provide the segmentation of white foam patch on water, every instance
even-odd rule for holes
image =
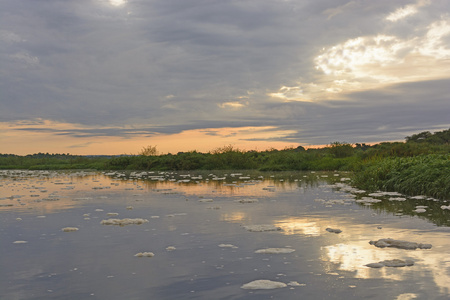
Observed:
[[[295,251],[295,249],[289,248],[269,248],[265,249],[260,249],[255,251],[255,253],[264,254],[286,254],[291,253]]]
[[[24,244],[29,242],[27,241],[17,240],[19,241],[14,241],[13,244]]]
[[[218,246],[222,248],[238,248],[237,246],[230,244],[219,244]]]
[[[260,201],[257,199],[246,198],[248,199],[244,199],[236,200],[236,202],[243,203],[243,204],[248,203],[256,203]]]
[[[302,286],[306,286],[306,284],[301,284],[296,281],[292,281],[287,284],[287,285],[295,287]]]
[[[61,229],[63,230],[61,231],[66,232],[72,232],[77,231],[80,229],[76,227],[66,227]]]
[[[213,199],[202,199],[198,200],[198,202],[205,203],[213,202]]]
[[[268,280],[256,280],[251,282],[250,282],[241,286],[242,289],[270,289],[283,288],[287,286],[285,283],[281,282],[274,281]]]
[[[172,251],[176,250],[176,247],[172,246],[169,246],[167,247],[166,248],[167,251]]]
[[[281,227],[276,226],[271,224],[263,224],[259,225],[252,225],[244,226],[245,229],[252,232],[256,232],[273,231],[280,231],[282,230]]]
[[[330,228],[326,228],[326,231],[333,233],[334,233],[338,234],[342,232],[342,230],[338,229]]]
[[[389,239],[381,239],[377,241],[370,241],[369,244],[373,245],[380,248],[390,247],[402,249],[414,250],[418,248],[421,249],[431,249],[432,245],[431,244],[427,244],[411,242],[406,241],[396,240],[388,238]]]
[[[398,267],[413,266],[414,264],[415,263],[411,260],[407,260],[393,259],[391,260],[389,260],[381,261],[377,263],[372,263],[365,265],[365,266],[373,268],[381,268],[385,266],[388,267]]]
[[[139,225],[144,223],[148,223],[149,221],[146,219],[136,218],[134,219],[126,218],[124,219],[112,219],[102,220],[101,223],[103,225],[117,225],[121,226],[133,224]]]
[[[156,255],[152,252],[140,252],[134,255],[136,257],[153,257]]]

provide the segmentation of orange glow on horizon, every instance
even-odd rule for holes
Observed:
[[[143,133],[136,133],[133,137],[110,136],[73,136],[75,132],[92,129],[81,125],[62,123],[46,120],[37,120],[34,124],[30,122],[18,123],[0,123],[2,145],[0,149],[0,153],[8,154],[25,155],[37,153],[69,153],[75,155],[108,155],[137,154],[145,147],[149,145],[156,146],[159,154],[195,151],[206,153],[220,147],[230,145],[239,150],[248,151],[252,150],[261,151],[269,149],[282,149],[292,147],[298,147],[300,143],[273,141],[267,140],[281,138],[293,132],[277,130],[272,127],[209,128],[183,131],[175,134],[158,134],[147,138]],[[103,130],[112,128],[99,128]],[[56,133],[53,129],[57,129]]]

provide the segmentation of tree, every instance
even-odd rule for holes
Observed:
[[[406,138],[406,142],[423,142],[425,141],[433,135],[428,131],[423,131],[423,132],[416,134],[411,135],[413,136],[407,136]]]
[[[138,155],[145,156],[156,156],[158,154],[157,147],[155,146],[149,145],[147,146],[142,148],[142,149],[138,154]]]
[[[337,158],[342,158],[352,156],[354,153],[354,149],[352,145],[348,143],[344,142],[343,143],[339,142],[333,142],[332,144],[327,147],[330,154]]]

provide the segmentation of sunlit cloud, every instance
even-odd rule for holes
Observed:
[[[428,0],[422,0],[415,3],[417,4],[408,5],[404,7],[399,8],[393,12],[389,14],[385,19],[392,22],[396,22],[407,17],[415,14],[419,12],[418,8],[422,6],[428,5],[430,1]]]
[[[242,103],[238,102],[225,102],[217,105],[222,108],[236,109],[239,109],[245,107],[246,105]]]
[[[121,6],[127,3],[127,0],[109,0],[109,3],[114,6]]]
[[[284,86],[280,88],[278,92],[268,93],[269,96],[273,98],[277,98],[281,99],[285,101],[299,101],[310,102],[311,100],[304,92],[302,88],[303,87],[297,86],[290,87]]]
[[[315,68],[323,74],[313,83],[303,84],[293,87],[284,86],[275,92],[269,93],[270,96],[284,100],[309,101],[330,99],[336,94],[373,89],[388,85],[407,82],[449,78],[450,58],[450,46],[444,41],[450,34],[450,22],[446,18],[429,24],[425,36],[403,39],[398,36],[378,34],[380,35],[354,38],[325,49],[314,58]]]
[[[324,11],[323,13],[328,16],[328,20],[329,20],[335,16],[340,14],[344,12],[347,9],[351,7],[356,5],[356,2],[354,1],[350,1],[350,2],[335,8],[331,8]]]
[[[413,5],[409,5],[402,8],[400,8],[395,11],[387,16],[386,19],[387,20],[394,22],[395,22],[406,17],[417,13],[418,11],[417,7]]]

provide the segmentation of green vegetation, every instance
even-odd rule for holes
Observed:
[[[170,170],[174,171],[185,170],[248,170],[271,171],[316,171],[323,170],[354,171],[354,185],[369,190],[398,191],[406,194],[415,195],[421,194],[443,199],[450,199],[450,129],[442,131],[433,133],[426,131],[406,137],[406,142],[385,142],[373,145],[359,144],[354,145],[344,142],[334,142],[324,148],[314,148],[306,149],[300,146],[296,148],[288,148],[281,150],[271,149],[263,151],[245,151],[237,149],[230,145],[218,148],[206,153],[201,153],[196,151],[182,152],[175,155],[169,154],[159,155],[155,146],[148,146],[143,148],[138,155],[102,156],[79,156],[67,154],[45,154],[41,153],[24,156],[9,154],[0,154],[0,169],[85,169],[108,170]]]

